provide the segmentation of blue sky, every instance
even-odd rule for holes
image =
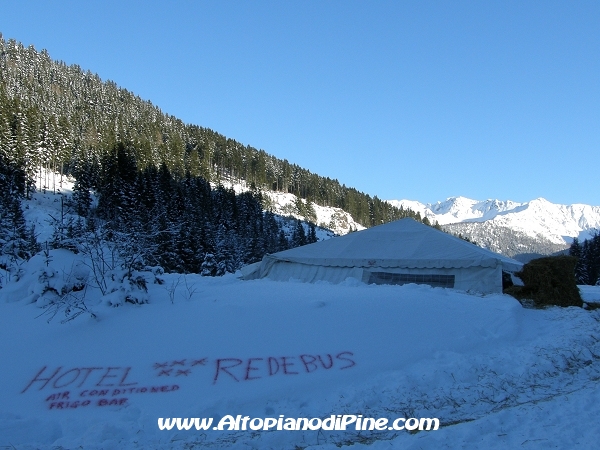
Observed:
[[[481,200],[492,198],[526,201],[542,196],[552,202],[600,204],[600,2],[596,1],[260,1],[4,1],[0,1],[0,33],[37,49],[47,49],[52,58],[76,64],[120,85],[186,122],[200,125],[383,199],[405,199],[433,202],[460,195]]]

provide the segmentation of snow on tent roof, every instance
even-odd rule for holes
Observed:
[[[504,270],[513,271],[522,269],[522,263],[485,249],[409,218],[403,219],[327,240],[268,255],[264,258],[271,260],[291,262],[312,265],[340,267],[387,267],[410,268],[456,268],[479,267],[495,267],[501,264]]]

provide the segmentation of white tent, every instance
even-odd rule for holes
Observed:
[[[324,281],[338,284],[351,276],[366,283],[385,284],[398,284],[415,283],[485,293],[502,292],[502,271],[513,272],[522,269],[521,263],[477,246],[411,219],[404,219],[342,236],[265,256],[260,262],[242,268],[242,278],[247,280],[266,277],[284,282],[293,279],[307,282]]]

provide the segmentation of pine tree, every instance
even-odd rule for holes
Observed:
[[[282,251],[286,250],[290,248],[290,243],[287,238],[283,230],[279,230],[278,241],[278,246],[277,251]]]
[[[201,276],[215,276],[217,272],[217,264],[214,254],[208,253],[204,255],[204,260],[201,266]]]
[[[79,216],[86,217],[89,215],[92,202],[92,198],[90,193],[92,177],[91,169],[90,165],[86,164],[74,173],[75,181],[73,188],[73,194],[72,198],[74,207],[76,212]]]
[[[316,234],[316,228],[314,224],[313,223],[309,223],[309,233],[307,239],[307,243],[314,243],[318,241]]]
[[[585,284],[584,281],[583,266],[585,263],[582,257],[582,253],[583,251],[582,246],[579,242],[578,238],[574,238],[572,243],[569,249],[569,255],[577,258],[577,261],[575,269],[575,278],[579,284]]]
[[[576,237],[569,250],[569,255],[577,257],[577,262],[575,270],[575,275],[576,279],[579,284],[593,285],[597,284],[600,277],[600,235],[597,231],[590,239],[585,239],[582,245]]]
[[[13,262],[23,259],[29,259],[37,250],[33,227],[27,227],[21,206],[21,201],[25,191],[25,172],[17,164],[10,161],[2,150],[0,150],[0,255],[8,255]]]
[[[304,245],[307,243],[306,235],[303,224],[300,220],[296,220],[296,224],[292,236],[292,247],[296,247]]]

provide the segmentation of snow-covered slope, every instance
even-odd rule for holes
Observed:
[[[452,197],[443,202],[438,202],[434,204],[423,204],[415,201],[401,200],[391,200],[390,203],[398,207],[409,207],[432,221],[436,221],[441,225],[469,222],[492,222],[495,227],[509,228],[533,238],[542,237],[555,244],[565,245],[570,243],[575,236],[581,239],[590,238],[590,233],[600,228],[600,206],[593,206],[581,204],[566,205],[554,204],[542,198],[523,203],[508,201],[491,200],[479,201],[461,197]]]
[[[347,212],[339,208],[321,206],[310,201],[310,206],[313,210],[315,215],[312,219],[305,214],[299,212],[297,206],[298,199],[294,194],[267,191],[262,193],[269,198],[268,207],[273,213],[285,216],[290,216],[304,220],[315,220],[316,224],[323,228],[329,229],[339,235],[343,235],[353,231],[365,229],[365,227],[354,221],[353,217]],[[305,205],[307,201],[302,201]]]
[[[63,202],[71,197],[73,193],[74,179],[66,176],[62,176],[50,172],[42,171],[41,176],[36,177],[36,191],[30,200],[23,200],[22,204],[24,215],[28,226],[34,225],[36,237],[38,242],[43,243],[51,239],[54,228],[53,221],[61,219],[61,214],[68,214],[68,209],[63,208]]]
[[[353,231],[365,229],[365,227],[355,221],[349,213],[339,208],[321,206],[313,202],[309,202],[299,199],[295,194],[264,190],[262,192],[265,199],[265,208],[273,213],[286,217],[291,217],[312,222],[324,229],[328,229],[339,235],[343,235]],[[244,181],[234,181],[222,180],[221,184],[228,188],[232,188],[237,193],[248,191],[250,189]],[[302,202],[304,211],[300,211],[298,207],[300,201]],[[307,209],[314,212],[314,216],[305,213]],[[317,237],[320,239],[327,237],[318,234]]]
[[[36,178],[36,191],[30,200],[23,200],[24,215],[29,226],[34,224],[38,242],[43,243],[51,238],[53,231],[53,219],[60,219],[61,209],[61,202],[69,199],[73,192],[74,178],[43,171],[41,175]],[[314,216],[310,217],[298,210],[299,199],[295,195],[269,191],[262,191],[266,209],[278,215],[312,222],[319,226],[316,230],[317,238],[321,240],[330,238],[332,234],[329,230],[338,235],[344,235],[351,231],[361,230],[365,228],[354,220],[350,214],[340,208],[330,207],[324,207],[311,202],[307,209],[308,202],[302,200],[305,209],[314,210]],[[244,182],[223,180],[220,182],[224,187],[233,189],[237,194],[251,190]]]

